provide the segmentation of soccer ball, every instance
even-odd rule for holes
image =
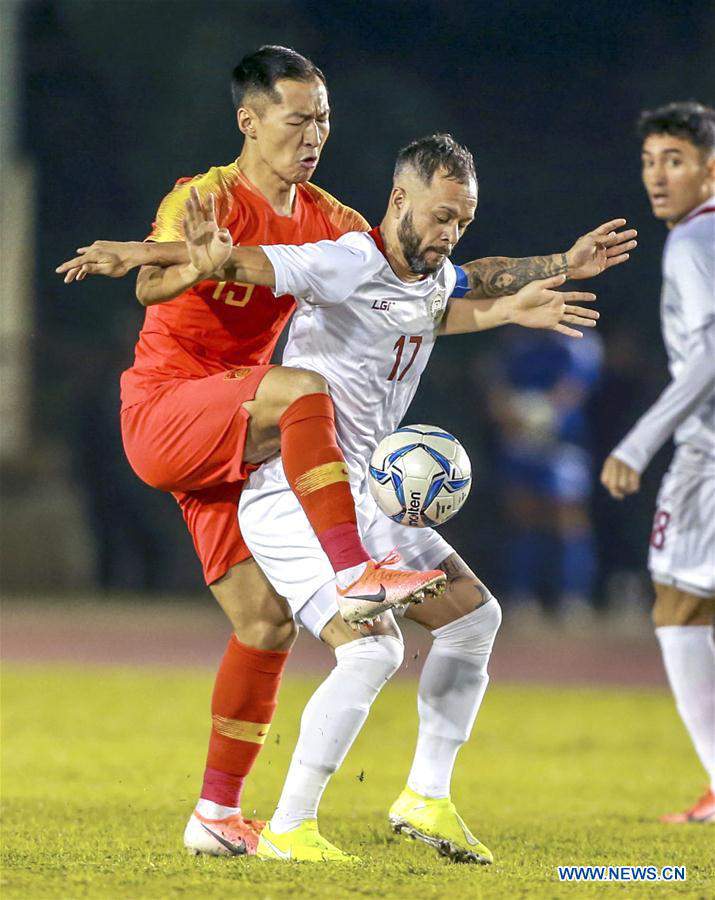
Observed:
[[[438,427],[427,425],[413,425],[400,428],[380,441],[372,456],[369,467],[369,489],[380,510],[396,522],[413,527],[428,527],[442,524],[454,516],[464,504],[471,487],[471,466],[467,453],[456,438]]]

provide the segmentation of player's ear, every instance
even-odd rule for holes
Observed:
[[[402,213],[405,207],[406,201],[406,193],[404,188],[398,185],[393,186],[389,200],[389,207],[398,215]]]
[[[708,175],[711,182],[711,189],[715,189],[715,152],[713,152],[707,160],[706,165],[708,171]]]
[[[256,116],[255,112],[249,108],[245,107],[240,107],[237,112],[237,119],[238,129],[248,138],[255,138],[256,136],[255,122]]]

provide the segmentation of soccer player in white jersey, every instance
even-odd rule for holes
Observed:
[[[662,394],[606,459],[600,480],[616,500],[639,490],[641,474],[664,442],[673,435],[677,449],[660,489],[650,542],[649,565],[655,591],[654,622],[668,677],[679,711],[710,781],[707,792],[688,810],[661,817],[667,823],[707,822],[715,825],[715,644],[712,637],[715,614],[715,110],[694,102],[678,102],[642,114],[640,125],[642,137],[642,177],[655,217],[665,222],[670,231],[664,248],[661,322],[672,380]]]
[[[338,436],[348,465],[363,541],[388,564],[394,547],[409,564],[440,562],[449,579],[446,594],[407,609],[405,615],[432,631],[433,643],[419,682],[419,738],[407,785],[388,813],[394,828],[427,842],[454,859],[487,863],[492,853],[472,835],[450,801],[450,780],[457,753],[470,733],[488,682],[487,664],[501,616],[498,602],[442,537],[432,530],[402,528],[378,511],[366,488],[366,463],[378,440],[395,428],[409,406],[437,335],[478,331],[510,322],[549,328],[577,337],[575,326],[593,326],[598,314],[573,303],[595,299],[593,294],[556,291],[565,275],[533,282],[511,296],[486,300],[454,299],[455,286],[466,279],[448,258],[477,209],[477,184],[471,154],[448,136],[436,135],[411,144],[399,154],[387,212],[379,229],[303,246],[226,247],[227,261],[221,260],[220,236],[196,195],[188,202],[185,229],[192,266],[175,277],[202,277],[219,264],[230,280],[270,285],[278,296],[289,292],[299,300],[284,356],[284,363],[320,372],[327,379],[335,407]],[[278,593],[286,597],[298,621],[336,651],[336,667],[308,703],[303,714],[300,735],[278,808],[259,840],[258,855],[273,859],[340,860],[348,856],[319,835],[316,808],[331,775],[338,768],[358,733],[379,690],[402,663],[403,646],[400,633],[390,612],[368,634],[352,631],[337,612],[333,575],[276,458],[255,471],[244,490],[239,513],[244,539]],[[609,244],[619,240],[607,227],[594,250],[605,269]],[[367,617],[372,598],[365,598],[366,609],[355,610],[354,621]]]

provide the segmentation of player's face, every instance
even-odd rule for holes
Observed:
[[[665,134],[653,134],[645,139],[642,150],[642,177],[655,217],[673,225],[706,200],[712,193],[715,187],[713,176],[715,161],[709,161],[702,150],[686,139]]]
[[[325,85],[318,78],[307,82],[288,80],[279,80],[275,87],[281,102],[267,102],[261,112],[254,120],[255,133],[260,156],[267,165],[287,183],[295,184],[308,181],[314,172],[330,130],[328,97]]]
[[[450,254],[475,216],[477,201],[477,186],[473,180],[463,185],[437,172],[427,188],[418,178],[413,182],[414,187],[409,193],[409,201],[401,216],[397,226],[397,234],[406,261],[414,274],[422,275],[435,273]]]

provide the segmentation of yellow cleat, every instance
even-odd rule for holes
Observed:
[[[295,828],[283,834],[277,834],[271,831],[269,822],[263,829],[260,835],[256,855],[262,859],[291,861],[334,862],[358,862],[359,858],[344,852],[321,836],[318,830],[317,819],[305,821]]]
[[[493,860],[492,852],[474,836],[457,812],[454,805],[449,798],[437,799],[424,797],[406,787],[389,810],[389,819],[394,831],[424,842],[435,848],[441,855],[446,856],[456,862],[491,864]]]

